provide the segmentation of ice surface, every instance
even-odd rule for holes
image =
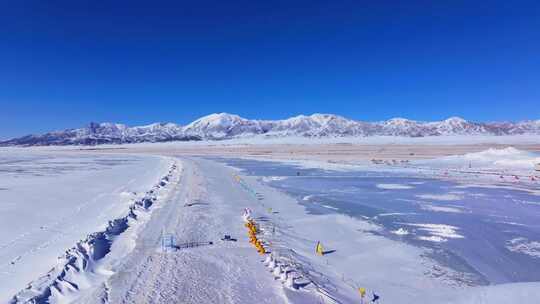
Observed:
[[[287,162],[287,169],[274,162],[260,162],[258,171],[254,160],[228,160],[228,164],[242,168],[249,167],[246,173],[257,175],[272,171],[272,176],[289,176],[300,170],[302,176],[280,180],[261,180],[297,198],[299,203],[306,207],[309,213],[316,215],[334,213],[348,214],[358,219],[367,219],[383,226],[375,233],[395,237],[412,244],[434,249],[438,253],[441,249],[450,251],[450,255],[441,256],[445,264],[465,272],[475,273],[475,267],[480,273],[480,280],[471,284],[496,283],[524,280],[539,280],[532,269],[538,269],[538,263],[534,258],[524,259],[525,254],[511,251],[506,248],[506,241],[516,235],[522,235],[533,241],[538,232],[536,223],[540,217],[540,211],[537,207],[538,197],[504,185],[483,183],[486,187],[471,186],[463,187],[457,177],[451,180],[434,175],[420,174],[416,171],[398,168],[386,169],[377,172],[378,167],[370,167],[358,166],[357,170],[342,171],[312,171],[311,162],[298,167]],[[392,189],[388,191],[380,191],[379,184],[415,185],[412,189]],[[523,190],[530,190],[527,185],[522,185]],[[410,226],[403,223],[411,223],[418,226]],[[502,265],[500,259],[506,261]]]

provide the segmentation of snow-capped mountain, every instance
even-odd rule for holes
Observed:
[[[529,134],[540,135],[540,120],[513,123],[509,122],[480,123],[467,121],[458,117],[452,117],[442,121],[430,122],[423,122],[399,118],[378,122],[365,122],[348,119],[337,115],[327,114],[315,114],[308,116],[302,115],[282,120],[249,120],[233,114],[221,113],[210,115],[200,118],[185,126],[181,126],[173,123],[156,123],[144,126],[129,127],[123,124],[105,123],[90,123],[87,127],[47,133],[42,135],[30,135],[1,142],[1,146],[16,145],[89,145],[111,143],[127,143],[202,140],[215,140],[254,136],[277,137],[302,136],[300,137],[393,136],[419,137],[432,136],[465,135],[508,135]]]
[[[270,136],[298,136],[315,137],[338,136],[368,136],[371,130],[371,125],[367,123],[348,119],[340,116],[329,114],[314,114],[310,116],[301,115],[284,120],[270,121],[266,121],[266,124],[270,126],[270,130],[267,135]]]
[[[221,139],[239,136],[248,136],[266,133],[268,130],[265,122],[245,119],[237,115],[222,113],[217,114],[211,114],[198,119],[183,128],[183,133],[195,137],[206,139]]]
[[[145,126],[129,127],[123,124],[103,123],[90,123],[87,127],[47,133],[42,135],[30,135],[1,142],[0,145],[4,146],[9,145],[39,146],[48,145],[91,145],[113,143],[112,144],[146,142],[158,142],[180,140],[201,140],[197,137],[191,137],[183,135],[181,126],[171,123],[157,123]]]
[[[390,136],[401,136],[420,137],[429,136],[452,135],[495,135],[495,133],[489,132],[486,127],[486,124],[470,122],[458,117],[452,117],[442,121],[432,122],[421,122],[400,118],[396,118],[378,123],[381,128],[380,134]],[[502,134],[510,134],[507,132],[502,130]]]
[[[378,133],[389,136],[402,136],[419,137],[424,136],[435,135],[430,131],[428,132],[427,128],[422,126],[422,124],[416,121],[410,120],[403,118],[394,118],[389,120],[378,123],[377,125],[379,128]]]

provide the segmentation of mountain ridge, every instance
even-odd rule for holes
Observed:
[[[214,113],[200,118],[184,126],[173,123],[154,123],[147,125],[130,127],[124,124],[112,123],[90,123],[87,127],[54,131],[38,135],[31,135],[0,141],[0,146],[36,146],[59,145],[86,145],[178,141],[211,140],[219,140],[236,138],[261,136],[270,137],[289,137],[293,136],[308,137],[356,137],[379,136],[424,137],[431,136],[472,135],[518,135],[525,134],[540,135],[540,120],[531,120],[516,122],[495,122],[485,123],[468,121],[459,117],[453,117],[440,121],[417,121],[404,118],[394,118],[382,121],[370,122],[349,119],[335,114],[324,114],[316,113],[308,116],[301,115],[279,120],[265,120],[247,119],[234,114],[224,113]]]

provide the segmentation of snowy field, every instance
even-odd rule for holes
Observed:
[[[204,154],[208,149],[200,149],[201,156],[188,155],[145,143],[142,147],[126,145],[100,151],[78,151],[70,147],[61,149],[62,153],[53,153],[50,148],[26,150],[8,149],[0,154],[2,213],[1,256],[5,264],[0,272],[2,302],[24,303],[25,299],[48,303],[360,303],[359,288],[367,288],[366,303],[376,292],[381,298],[379,303],[535,303],[540,296],[540,225],[540,198],[534,165],[540,155],[511,148],[395,163],[372,164],[368,162],[348,163],[283,159],[275,162],[252,154],[242,158],[214,158]],[[261,256],[250,243],[246,229],[246,207],[250,210],[248,217],[257,223],[258,237],[268,252]],[[314,251],[319,240],[325,248],[322,257]],[[163,239],[171,240],[170,246],[163,247]],[[228,234],[233,240],[222,239]]]
[[[128,156],[58,153],[7,149],[0,152],[0,303],[4,303],[27,284],[50,270],[57,262],[57,258],[66,250],[91,233],[99,230],[111,220],[128,210],[129,203],[151,187],[168,168],[170,161],[160,157],[146,156]]]

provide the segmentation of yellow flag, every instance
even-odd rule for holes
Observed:
[[[358,290],[362,298],[364,297],[366,293],[366,289],[362,287],[360,288],[358,288]]]
[[[319,242],[318,241],[316,248],[316,253],[322,256],[324,254],[323,250],[323,247],[321,243]]]

